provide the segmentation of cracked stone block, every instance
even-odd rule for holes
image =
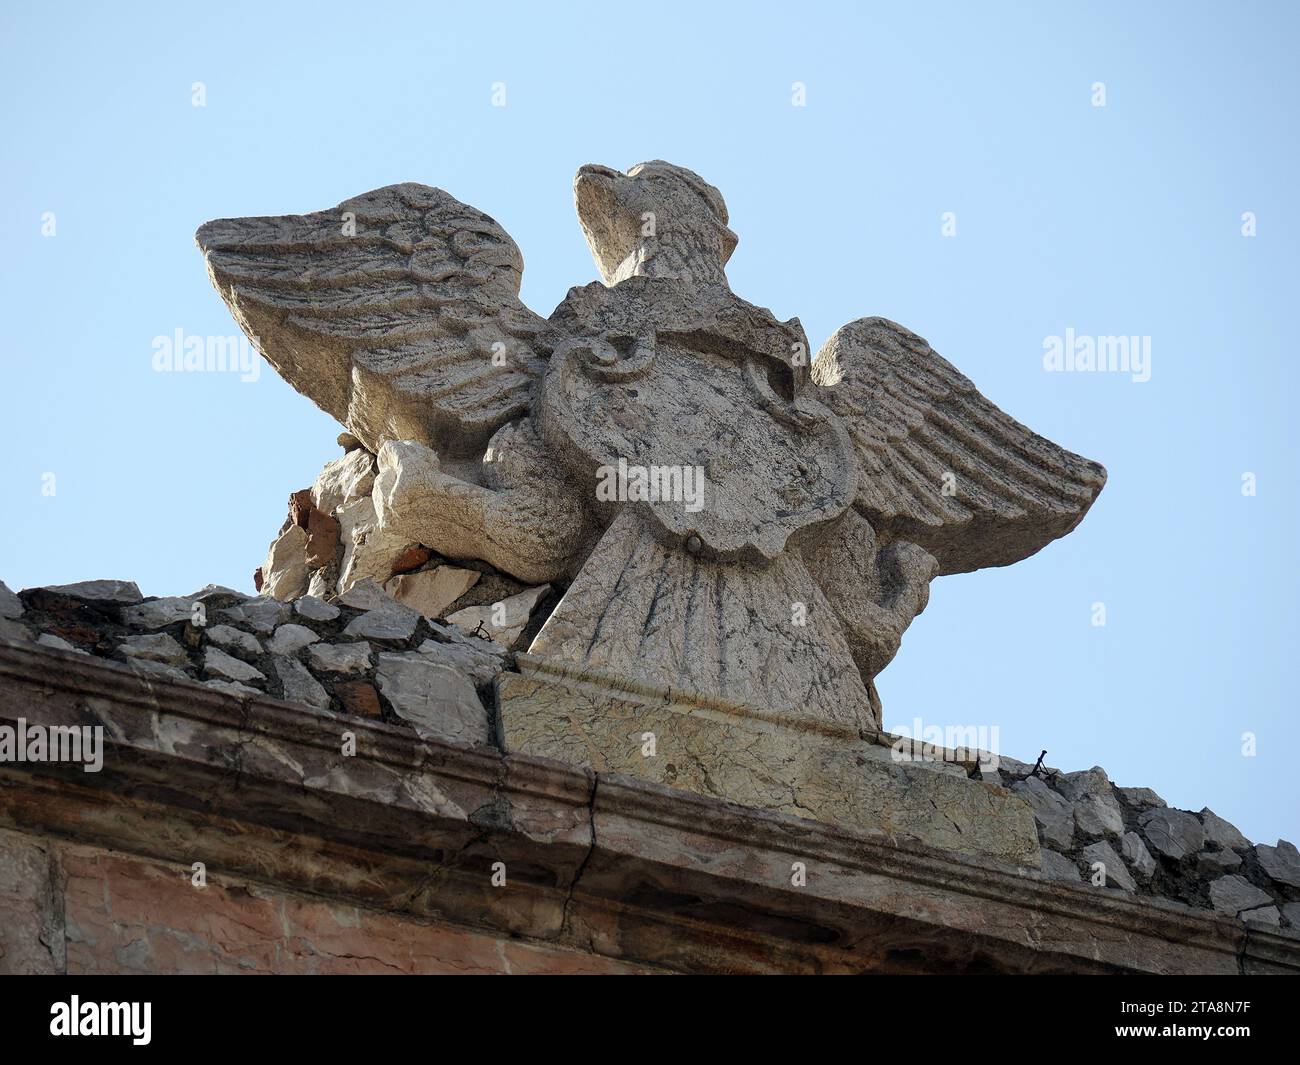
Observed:
[[[421,738],[448,738],[476,744],[485,744],[490,740],[487,712],[470,681],[456,670],[415,652],[379,654],[376,676],[380,690],[398,715],[410,723]]]
[[[1271,905],[1274,901],[1271,896],[1239,875],[1232,874],[1221,877],[1210,884],[1209,893],[1213,907],[1217,912],[1232,916],[1236,916],[1245,910]]]
[[[360,497],[368,497],[372,490],[377,471],[374,456],[363,449],[356,449],[324,465],[311,490],[311,498],[316,508],[332,516],[338,508]]]
[[[1136,808],[1163,807],[1167,805],[1159,795],[1151,789],[1143,787],[1119,787],[1115,789],[1120,795],[1122,800],[1127,804]]]
[[[290,525],[272,544],[267,557],[261,568],[263,583],[261,589],[262,594],[282,602],[296,599],[307,593],[310,576],[310,569],[306,558],[308,535],[306,530],[297,525]]]
[[[1300,887],[1300,854],[1295,846],[1287,841],[1279,840],[1277,846],[1257,845],[1254,849],[1261,866],[1270,878],[1279,883],[1292,887]]]
[[[479,641],[485,646],[479,649],[468,642],[458,643],[443,643],[427,639],[418,647],[418,653],[463,672],[478,685],[487,685],[504,669],[505,648],[490,641]]]
[[[1188,855],[1197,853],[1203,848],[1205,836],[1201,823],[1195,815],[1184,811],[1159,808],[1147,812],[1138,819],[1147,840],[1159,851],[1172,859],[1179,860]]]

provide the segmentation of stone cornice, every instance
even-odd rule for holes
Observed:
[[[492,929],[682,971],[1142,971],[1170,973],[1300,972],[1300,940],[1191,909],[1058,882],[904,841],[748,809],[626,777],[452,742],[420,741],[402,728],[253,696],[241,698],[186,682],[146,678],[105,660],[0,639],[0,724],[104,725],[104,770],[93,774],[71,765],[0,763],[0,825],[177,863],[206,862],[210,878],[226,873],[291,890]],[[506,863],[506,887],[490,885],[492,863]],[[806,886],[791,886],[792,864],[806,866]],[[343,733],[355,735],[356,756],[341,755]]]

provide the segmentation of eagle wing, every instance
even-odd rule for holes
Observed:
[[[982,396],[969,379],[939,355],[921,337],[884,318],[862,318],[839,329],[822,348],[813,364],[812,378],[821,387],[817,397],[845,421],[862,465],[855,508],[870,521],[882,543],[897,540],[918,544],[938,560],[942,575],[1013,563],[1032,554],[1076,526],[1105,485],[1104,467],[1063,449],[1020,424]]]
[[[375,190],[341,203],[336,209],[303,215],[222,219],[205,224],[195,234],[214,284],[244,331],[284,379],[345,425],[373,452],[389,439],[417,440],[452,456],[479,453],[494,430],[529,410],[534,382],[546,368],[546,322],[518,299],[523,262],[516,244],[496,221],[436,188],[408,182]]]

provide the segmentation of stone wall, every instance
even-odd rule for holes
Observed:
[[[346,720],[383,722],[427,740],[447,740],[487,748],[500,747],[493,681],[515,667],[510,647],[398,603],[373,580],[362,579],[331,603],[309,595],[287,602],[210,586],[187,597],[145,599],[130,582],[102,581],[13,592],[0,584],[0,636],[82,656],[110,660],[148,680],[193,682],[238,697],[273,697]],[[244,966],[245,947],[221,938],[217,926],[280,928],[262,948],[248,951],[249,965],[327,971],[359,964],[345,929],[361,926],[396,953],[371,953],[363,964],[384,967],[476,966],[488,954],[504,965],[579,965],[571,959],[537,958],[522,946],[507,959],[501,949],[467,935],[403,929],[393,921],[228,881],[214,897],[222,901],[199,931],[186,924],[184,894],[176,894],[177,915],[164,917],[165,933],[132,938],[135,918],[117,919],[155,887],[164,910],[165,884],[186,884],[181,868],[128,860],[36,839],[11,841],[3,888],[8,910],[40,926],[34,939],[48,948],[45,961],[26,948],[4,964],[22,969],[64,964],[79,971],[159,967],[165,971]],[[1042,848],[1042,871],[1019,869],[1017,874],[1166,906],[1184,906],[1281,932],[1300,930],[1300,856],[1289,842],[1256,846],[1211,811],[1173,811],[1150,789],[1115,787],[1100,768],[1070,774],[1001,757],[996,780],[1032,808]],[[100,909],[92,908],[81,878],[102,875],[107,885]],[[303,946],[314,935],[339,946]],[[978,758],[967,769],[979,775]]]

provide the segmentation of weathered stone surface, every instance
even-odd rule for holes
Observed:
[[[458,670],[471,678],[476,685],[487,685],[505,668],[505,648],[491,641],[469,641],[446,643],[426,639],[418,648],[418,652],[434,660]],[[484,645],[475,647],[475,642]]]
[[[1042,874],[1045,879],[1078,883],[1081,879],[1077,864],[1070,859],[1050,849],[1043,849],[1042,854]]]
[[[1083,848],[1080,855],[1089,868],[1094,873],[1100,872],[1104,874],[1104,886],[1117,888],[1130,893],[1135,892],[1137,886],[1121,859],[1108,842],[1100,841]],[[1099,863],[1103,867],[1099,870],[1095,868]]]
[[[321,639],[313,630],[304,626],[292,623],[288,623],[278,627],[273,635],[267,642],[266,647],[270,653],[278,655],[289,655]]]
[[[362,614],[352,620],[344,629],[344,635],[368,639],[387,640],[406,640],[414,634],[421,617],[419,613],[389,599],[385,605]]]
[[[1212,904],[1216,911],[1232,916],[1238,915],[1241,911],[1269,905],[1273,902],[1272,897],[1239,875],[1226,875],[1210,883],[1209,891]]]
[[[329,622],[335,619],[341,614],[339,608],[313,595],[305,595],[294,602],[294,609],[297,613],[310,620]]]
[[[522,675],[503,672],[496,681],[506,750],[555,759],[602,772],[618,772],[752,807],[920,840],[933,846],[1031,868],[1039,867],[1040,851],[1030,808],[1000,787],[937,770],[922,762],[895,762],[889,748],[805,729],[746,721],[743,717],[673,700],[666,692],[645,691],[639,696],[601,685],[592,674],[563,681],[551,674]],[[644,754],[647,733],[654,736],[654,756]],[[520,665],[532,669],[540,662],[527,655]]]
[[[296,525],[290,525],[271,546],[266,560],[261,567],[263,582],[260,592],[265,595],[280,601],[290,601],[307,593],[310,576],[306,555],[308,535],[306,530]]]
[[[1160,852],[1175,860],[1200,851],[1204,843],[1204,830],[1195,815],[1183,811],[1158,808],[1141,815],[1139,821],[1146,839]]]
[[[139,602],[143,597],[135,582],[106,579],[86,581],[63,585],[45,586],[40,590],[94,602],[133,603]]]
[[[208,640],[219,647],[247,658],[254,658],[263,653],[262,645],[254,635],[228,625],[221,624],[210,626],[206,631]]]
[[[204,658],[204,669],[219,679],[243,682],[266,679],[264,674],[252,666],[237,659],[216,647],[207,647]]]
[[[338,604],[356,609],[369,610],[388,608],[395,600],[373,579],[364,579],[357,582],[343,593],[339,594],[336,600]]]
[[[380,690],[399,716],[411,723],[421,738],[448,738],[473,743],[487,743],[489,738],[487,713],[470,681],[456,670],[417,653],[382,654],[378,656],[377,678]]]
[[[513,647],[527,625],[539,601],[550,590],[547,584],[524,591],[495,604],[471,607],[448,616],[446,620],[456,625],[468,634],[477,631],[485,633],[495,642],[507,648]]]
[[[1287,924],[1294,929],[1300,929],[1300,902],[1287,902],[1282,905],[1281,910],[1281,914]]]
[[[1074,816],[1079,830],[1088,836],[1121,835],[1124,830],[1123,815],[1112,793],[1112,787],[1106,773],[1098,766],[1086,771],[1063,774],[1053,782],[1061,793],[1074,804]]]
[[[1247,851],[1251,846],[1250,841],[1234,826],[1207,808],[1203,808],[1199,813],[1205,833],[1206,842],[1217,844],[1219,847]]]
[[[418,611],[427,618],[442,618],[448,608],[479,580],[480,575],[478,571],[449,566],[439,566],[434,569],[396,576],[386,582],[385,587],[398,601]]]
[[[1151,855],[1141,837],[1136,832],[1126,832],[1123,837],[1121,845],[1122,854],[1139,877],[1148,878],[1153,874],[1157,866],[1155,860]]]
[[[0,619],[14,619],[20,617],[24,611],[22,603],[18,596],[8,588],[6,584],[0,581]]]
[[[1280,839],[1276,847],[1261,844],[1254,848],[1260,864],[1267,875],[1275,881],[1296,888],[1300,888],[1300,854],[1294,844]]]
[[[21,641],[33,641],[33,632],[21,622],[12,619],[0,618],[0,638]]]
[[[220,610],[219,614],[240,626],[249,628],[258,633],[266,635],[272,633],[277,626],[287,620],[290,615],[290,609],[287,604],[266,596],[260,596],[238,606]]]
[[[342,506],[338,512],[343,551],[340,567],[339,588],[343,592],[361,579],[373,579],[382,583],[392,575],[395,562],[413,545],[409,538],[389,528],[382,527],[377,518],[374,504],[370,496],[363,496]]]
[[[1151,789],[1143,787],[1117,787],[1116,790],[1126,804],[1139,808],[1153,807],[1166,807],[1166,803],[1158,794]]]
[[[1246,922],[1266,926],[1276,927],[1280,926],[1280,912],[1276,906],[1265,906],[1253,910],[1243,911],[1240,915],[1241,919]]]
[[[1069,850],[1073,843],[1075,827],[1073,810],[1068,802],[1037,776],[1030,776],[1013,784],[1011,790],[1030,805],[1044,844],[1063,850]]]
[[[275,660],[274,667],[282,685],[284,700],[302,702],[320,709],[329,708],[330,696],[322,686],[302,664],[293,659],[280,658]]]
[[[344,456],[327,463],[318,476],[311,490],[312,501],[319,510],[327,514],[334,514],[338,508],[357,499],[371,495],[377,469],[373,455],[363,449],[349,450]]]
[[[133,627],[149,629],[159,629],[178,622],[190,620],[195,607],[191,600],[181,597],[166,597],[146,601],[123,610],[123,621]]]
[[[45,975],[62,973],[66,967],[64,917],[56,876],[55,860],[49,849],[30,837],[0,830],[0,975]]]
[[[172,665],[184,665],[188,663],[188,653],[172,636],[165,634],[153,634],[128,637],[118,646],[121,653],[130,658],[137,658],[166,663]]]
[[[312,668],[321,671],[347,674],[352,673],[362,673],[368,670],[372,664],[370,644],[364,640],[350,643],[328,644],[317,643],[310,646],[307,652],[308,661]]]

